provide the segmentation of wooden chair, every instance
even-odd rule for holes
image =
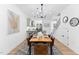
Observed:
[[[52,42],[51,45],[54,46],[54,42],[55,38],[53,36],[49,35],[48,35],[50,39],[51,37]]]
[[[52,43],[50,44],[53,46],[54,46],[54,42],[55,38],[51,36]]]
[[[34,55],[48,55],[48,44],[35,44],[34,47]]]
[[[28,37],[27,39],[27,43],[28,47],[30,44],[29,40],[30,42],[30,39],[34,36],[32,35]]]
[[[51,35],[47,35],[50,37],[51,37]]]

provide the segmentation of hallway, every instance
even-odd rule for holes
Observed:
[[[4,4],[0,5],[0,14],[1,18],[0,23],[0,55],[78,55],[79,53],[79,38],[78,34],[79,36],[78,30],[79,32],[79,4]]]

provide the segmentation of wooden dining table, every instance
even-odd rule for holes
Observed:
[[[52,44],[51,46],[52,41],[49,37],[48,35],[43,35],[45,36],[39,37],[35,36],[37,37],[33,36],[30,40],[29,51],[29,55],[31,55],[31,51],[32,43],[48,43],[50,48],[50,55],[52,55]]]

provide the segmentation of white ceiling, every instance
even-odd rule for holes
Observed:
[[[44,12],[47,16],[49,20],[51,17],[55,16],[68,6],[70,5],[67,4],[44,4]],[[36,8],[40,8],[41,5],[39,4],[17,4],[17,5],[28,17],[32,17],[35,13],[36,12]]]

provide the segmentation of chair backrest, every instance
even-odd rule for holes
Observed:
[[[30,43],[30,41],[29,43],[30,39],[34,36],[32,35],[28,37],[27,40],[27,45],[31,44]]]
[[[52,37],[50,37],[52,41],[51,45],[52,43],[52,46],[54,46],[54,42],[55,38],[51,36]]]
[[[34,54],[37,55],[48,55],[48,45],[46,44],[35,44],[34,47]]]
[[[51,37],[51,35],[47,35],[50,37]]]

